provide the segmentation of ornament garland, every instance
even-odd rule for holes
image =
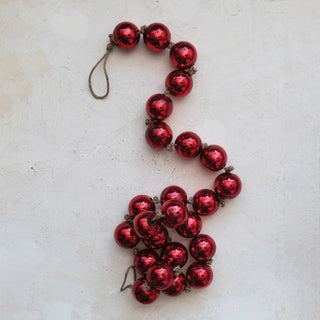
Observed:
[[[162,93],[156,93],[149,98],[146,103],[146,111],[150,118],[146,120],[147,129],[146,134],[146,140],[150,146],[159,149],[175,150],[182,158],[191,159],[198,157],[205,168],[213,172],[225,169],[214,181],[213,190],[207,189],[202,189],[196,192],[193,197],[188,199],[186,192],[180,187],[172,185],[164,189],[160,197],[152,198],[146,195],[138,195],[129,202],[129,211],[124,221],[117,226],[114,233],[115,243],[124,248],[133,248],[142,240],[146,248],[140,250],[134,249],[134,264],[127,269],[121,291],[131,288],[134,297],[139,303],[148,304],[153,302],[159,297],[160,291],[169,296],[176,296],[193,288],[205,288],[212,282],[213,274],[210,265],[216,250],[215,241],[208,235],[200,233],[202,226],[201,216],[213,215],[220,206],[224,206],[224,201],[235,197],[240,193],[242,186],[240,178],[232,172],[234,168],[227,165],[227,155],[225,150],[220,146],[214,144],[210,145],[203,143],[198,135],[189,131],[181,133],[172,144],[173,135],[171,128],[163,121],[171,115],[173,108],[173,103],[171,97],[184,97],[191,91],[193,84],[192,76],[196,73],[195,64],[197,57],[197,51],[191,43],[184,41],[176,43],[171,42],[171,35],[169,29],[161,23],[154,23],[148,26],[142,26],[139,30],[132,22],[123,22],[118,24],[109,36],[109,41],[105,53],[92,69],[89,76],[89,88],[94,98],[103,99],[109,95],[109,79],[106,68],[106,62],[109,55],[115,46],[124,49],[134,48],[139,42],[141,34],[147,47],[153,51],[170,50],[169,57],[176,70],[170,72],[165,81],[166,90]],[[92,76],[95,70],[102,61],[107,86],[106,93],[102,95],[96,94],[92,86]],[[188,250],[182,243],[170,241],[167,228],[173,228],[180,236],[191,239]],[[126,280],[130,269],[134,274],[134,284],[125,286]],[[187,269],[185,274],[182,269],[187,263],[189,254],[195,261]],[[136,280],[136,273],[141,274],[140,278]],[[161,253],[157,253],[157,249],[161,249]],[[187,207],[192,206],[193,211]]]

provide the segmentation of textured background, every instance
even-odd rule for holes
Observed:
[[[85,0],[70,1],[0,0],[0,151],[0,320],[202,319],[229,320],[271,320],[319,319],[320,251],[319,217],[320,197],[320,127],[319,89],[320,77],[320,5],[318,0],[119,1]],[[157,21],[165,23],[171,31],[173,41],[186,40],[192,42],[198,50],[197,73],[194,77],[194,88],[188,97],[174,100],[174,112],[168,122],[176,135],[185,130],[196,131],[205,142],[220,144],[228,151],[229,160],[243,180],[243,193],[215,215],[204,219],[203,232],[208,233],[216,240],[218,248],[213,265],[215,277],[210,287],[174,298],[161,295],[157,302],[147,307],[136,303],[129,292],[118,292],[125,270],[132,262],[132,253],[116,246],[113,240],[113,231],[126,212],[128,201],[137,194],[159,195],[166,185],[177,184],[185,188],[189,195],[201,188],[211,188],[215,174],[211,175],[196,160],[186,161],[171,153],[152,150],[144,140],[145,102],[151,94],[163,91],[165,77],[172,69],[166,52],[156,54],[149,51],[142,44],[130,52],[115,49],[108,62],[111,84],[111,94],[106,101],[95,101],[88,92],[87,77],[91,67],[104,52],[108,35],[117,23],[126,19],[140,26]],[[94,77],[96,88],[103,90],[103,78],[101,72]]]

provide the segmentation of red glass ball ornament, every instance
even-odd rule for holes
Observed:
[[[191,78],[185,71],[181,70],[174,70],[167,76],[165,84],[171,95],[179,97],[182,97],[188,94],[191,90],[193,86],[193,83]]]
[[[196,262],[192,264],[188,267],[187,274],[187,280],[189,284],[193,287],[198,288],[204,288],[208,286],[209,286],[213,279],[213,274],[212,270],[210,266],[202,262]]]
[[[145,195],[138,195],[131,200],[128,207],[130,216],[133,217],[134,217],[140,213],[146,211],[154,211],[155,209],[155,205],[153,201],[149,196]]]
[[[202,145],[201,140],[198,135],[192,132],[184,132],[177,137],[175,142],[175,146],[176,150],[180,156],[181,155],[184,158],[193,158],[197,157],[200,153],[202,149]]]
[[[222,174],[221,174],[215,179],[214,186],[215,191],[219,197],[224,198],[233,198],[237,196],[240,192],[242,188],[242,184],[240,178],[236,175],[232,173],[224,173]]]
[[[202,227],[202,223],[201,219],[198,214],[197,214],[193,212],[188,212],[188,216],[186,221],[180,226],[176,229],[179,235],[186,238],[192,238],[197,235],[200,231]]]
[[[173,185],[166,188],[162,191],[160,199],[162,204],[167,201],[170,200],[179,200],[185,203],[187,203],[187,194],[181,187]]]
[[[206,261],[212,258],[215,253],[216,249],[216,245],[214,241],[209,235],[201,234],[193,238],[190,243],[189,250],[190,253],[196,260],[201,261]]]
[[[191,43],[185,42],[178,42],[171,48],[170,53],[170,58],[174,66],[179,69],[184,68],[188,68],[194,65],[195,62],[197,58],[197,52],[195,48]]]
[[[227,155],[224,149],[221,147],[217,145],[211,145],[206,148],[202,150],[200,157],[201,162],[204,166],[206,168],[211,171],[216,171],[220,170],[224,168],[227,162]]]
[[[121,48],[126,49],[130,49],[136,46],[139,42],[140,38],[140,34],[138,28],[133,23],[129,22],[120,22],[115,28],[113,34],[113,38],[116,44]]]
[[[158,249],[163,247],[168,241],[168,232],[166,228],[162,225],[160,223],[160,229],[158,233],[156,235],[152,236],[147,236],[143,238],[142,239],[142,240],[147,247],[151,249]]]
[[[165,216],[162,220],[162,222],[165,226],[173,228],[176,228],[185,222],[187,218],[188,212],[186,207],[184,203],[178,200],[167,200],[161,207],[161,211]]]
[[[169,97],[164,94],[156,94],[151,96],[148,100],[146,104],[146,110],[150,117],[155,120],[159,121],[163,121],[164,120],[170,116],[173,110],[173,106],[172,101]]]
[[[173,284],[174,274],[173,269],[169,266],[162,262],[157,262],[152,266],[148,269],[146,278],[152,287],[159,290],[164,290],[171,286],[172,282]]]
[[[170,287],[163,291],[166,295],[171,296],[176,296],[182,293],[185,287],[186,281],[186,276],[181,272],[180,274],[174,277],[172,285]]]
[[[144,41],[148,48],[154,51],[159,51],[163,50],[167,48],[170,42],[171,38],[170,32],[166,26],[160,23],[154,23],[150,25],[149,25],[146,30],[144,34]]]
[[[188,238],[192,238],[197,235],[200,231],[202,227],[202,221],[199,215],[193,212],[188,212],[187,220],[181,225],[177,228],[176,229],[177,233],[182,236]]]
[[[160,260],[158,254],[154,251],[150,249],[141,249],[135,256],[134,261],[134,265],[137,272],[145,276],[147,272],[150,267],[154,264]]]
[[[160,291],[154,288],[149,289],[151,290],[146,290],[143,285],[144,283],[148,283],[149,282],[145,279],[147,278],[142,277],[135,282],[132,288],[132,292],[135,299],[139,302],[143,304],[149,304],[155,301],[158,297],[160,293]]]
[[[214,214],[217,210],[219,206],[219,200],[217,196],[212,190],[206,189],[202,189],[195,193],[193,197],[193,207],[196,213],[203,216],[206,216]]]
[[[177,266],[183,267],[186,263],[188,259],[188,252],[184,245],[180,243],[176,242],[171,242],[166,245],[162,250],[161,255],[161,260],[165,263],[173,268]]]
[[[120,224],[119,224],[115,230],[114,234],[114,238],[116,242],[119,246],[127,248],[131,248],[135,246],[139,242],[140,238],[139,237],[136,233],[131,222],[124,222]]]
[[[134,218],[133,223],[134,229],[137,235],[142,238],[144,237],[157,235],[156,234],[160,231],[160,223],[158,220],[154,221],[151,219],[155,216],[155,212],[150,211],[146,211],[139,214]]]
[[[170,127],[165,123],[164,122],[160,122],[152,125],[147,129],[146,134],[146,139],[150,146],[160,149],[161,148],[165,148],[172,140],[172,131]]]

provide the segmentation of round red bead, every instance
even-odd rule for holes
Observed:
[[[173,185],[168,187],[163,190],[160,199],[162,204],[167,201],[170,200],[179,200],[185,203],[187,203],[187,194],[181,187]]]
[[[171,296],[176,296],[182,293],[185,287],[186,282],[186,278],[184,274],[181,272],[180,274],[174,277],[172,285],[170,287],[163,291],[166,295]]]
[[[175,70],[170,73],[169,74],[166,79],[166,87],[169,91],[171,95],[179,97],[185,96],[186,95],[191,91],[193,84],[191,77],[184,71],[182,70]]]
[[[171,129],[168,125],[163,122],[159,122],[152,125],[147,129],[146,134],[146,139],[150,146],[160,149],[161,148],[165,148],[172,140],[172,133]]]
[[[122,22],[117,25],[114,30],[113,35],[114,40],[117,45],[121,48],[126,49],[130,49],[136,46],[138,43],[140,39],[140,34],[138,28],[133,23],[129,22]]]
[[[212,190],[206,189],[202,189],[195,193],[193,197],[193,207],[196,213],[203,216],[206,216],[214,214],[217,210],[219,206],[219,200],[217,196]]]
[[[172,282],[173,284],[174,273],[171,267],[162,262],[157,262],[147,270],[147,279],[151,286],[156,289],[160,290],[164,290],[171,286]]]
[[[173,106],[172,101],[169,97],[164,94],[156,94],[151,96],[148,100],[146,104],[146,108],[147,112],[151,118],[158,121],[162,121],[169,117],[171,114],[173,110]]]
[[[191,240],[189,248],[190,255],[191,254],[196,260],[201,261],[206,261],[213,257],[215,253],[216,249],[216,245],[214,241],[209,235],[201,234]]]
[[[196,262],[192,264],[188,267],[187,274],[187,280],[189,284],[193,287],[198,288],[204,288],[208,286],[209,286],[212,281],[213,277],[213,273],[211,267],[208,265],[202,262]]]
[[[188,216],[186,221],[176,229],[179,235],[180,235],[187,238],[191,238],[197,235],[200,231],[202,227],[202,221],[199,215],[193,212],[188,212]]]
[[[240,192],[242,188],[242,184],[240,178],[236,175],[232,173],[224,173],[219,175],[216,179],[214,183],[214,187],[216,194],[222,198],[233,198],[237,196]]]
[[[197,58],[197,52],[195,48],[191,43],[185,42],[178,42],[171,48],[170,53],[170,58],[172,62],[175,67],[180,69],[183,68],[189,68],[189,67],[193,66]]]
[[[130,216],[134,217],[135,216],[142,212],[147,211],[154,211],[155,209],[155,205],[153,201],[149,196],[145,195],[138,195],[131,200],[129,204],[129,212]]]
[[[180,156],[181,155],[184,158],[193,158],[197,157],[200,153],[202,149],[201,138],[200,140],[199,136],[192,132],[184,132],[177,137],[175,142],[175,146],[176,150]]]
[[[135,283],[132,288],[132,292],[135,299],[139,302],[143,304],[149,304],[155,301],[158,297],[160,293],[160,291],[154,288],[149,289],[151,290],[146,290],[143,285],[144,283],[148,283],[148,281],[143,277],[135,281]]]
[[[162,222],[165,226],[175,228],[179,226],[185,222],[186,221],[188,212],[186,207],[184,203],[178,200],[167,200],[161,207],[161,211],[165,216],[162,220]]]
[[[216,171],[220,170],[224,168],[227,162],[227,155],[224,149],[221,147],[217,145],[211,145],[201,151],[200,159],[205,168],[206,168],[211,171]]]
[[[173,268],[177,266],[183,267],[186,263],[188,258],[188,252],[184,245],[180,243],[176,242],[171,242],[166,245],[162,250],[161,257],[162,261]]]
[[[166,26],[160,23],[154,23],[150,25],[149,25],[146,30],[144,34],[144,41],[148,48],[154,51],[159,51],[163,50],[167,48],[170,42],[171,38],[170,32]]]
[[[139,214],[134,218],[133,223],[134,229],[138,236],[141,237],[153,236],[159,232],[161,227],[159,221],[152,221],[152,219],[155,215],[155,212],[150,211],[146,211]]]
[[[115,230],[114,234],[114,238],[116,242],[119,246],[127,248],[131,248],[135,246],[139,241],[140,239],[134,230],[133,226],[131,222],[124,222],[120,224],[119,224]]]
[[[160,260],[158,254],[154,251],[150,249],[142,249],[135,255],[134,264],[135,268],[137,272],[145,276],[147,272],[150,267],[154,264]]]
[[[147,236],[143,238],[142,239],[142,240],[147,247],[151,249],[158,249],[163,247],[168,241],[168,232],[167,230],[164,226],[160,224],[160,229],[158,233],[157,231],[157,234],[153,236]]]

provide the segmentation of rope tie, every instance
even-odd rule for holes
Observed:
[[[150,292],[152,288],[150,284],[148,282],[144,282],[142,285],[143,290],[148,291],[146,292]]]
[[[132,221],[133,219],[133,218],[130,214],[126,214],[125,216],[124,214],[124,219],[127,221]]]
[[[154,120],[152,119],[146,119],[145,122],[146,125],[148,126],[153,124],[154,122]]]
[[[180,266],[176,266],[173,270],[174,271],[174,275],[177,277],[178,276],[182,273],[182,270]]]
[[[154,199],[152,199],[155,204],[156,204],[160,203],[160,199],[156,196],[154,197],[152,198]]]
[[[151,218],[151,222],[152,220],[153,222],[165,217],[167,216],[163,214],[162,213],[160,209],[158,209],[157,211],[156,209],[155,215]]]
[[[125,285],[129,271],[132,269],[134,274],[134,282],[135,282],[137,277],[135,268],[133,265],[129,267],[128,268],[126,271],[124,279],[120,289],[120,292],[122,292],[130,288],[134,285],[130,284],[126,286]]]
[[[184,291],[188,293],[191,292],[191,285],[188,283],[186,283],[184,290]]]
[[[189,197],[189,200],[188,198],[187,203],[188,203],[192,205],[193,205],[193,201],[194,203],[193,198],[194,197]]]
[[[107,45],[105,54],[98,61],[94,66],[90,72],[88,81],[89,83],[89,88],[92,95],[95,99],[103,99],[107,97],[109,93],[109,86],[110,88],[108,74],[106,69],[106,65],[107,59],[109,55],[112,51],[114,46],[116,46],[116,43],[114,42],[112,34],[109,34],[109,42]],[[107,88],[105,94],[101,95],[96,94],[92,86],[92,76],[94,72],[98,66],[102,61],[103,63],[103,69],[106,81]]]
[[[166,150],[170,152],[172,152],[174,147],[177,145],[174,143],[170,143],[166,146]]]
[[[228,173],[229,173],[234,170],[234,167],[232,166],[227,166],[229,167],[224,167],[225,172]]]
[[[168,49],[172,49],[172,48],[175,44],[175,43],[170,41],[169,46],[168,44]]]
[[[146,32],[147,28],[147,27],[148,26],[145,25],[141,26],[139,32],[141,33],[139,34],[144,34]]]
[[[208,148],[208,144],[207,143],[203,143],[202,146],[203,150],[204,149]]]
[[[185,73],[186,71],[190,76],[194,75],[197,71],[197,69],[193,66],[187,69],[185,69]]]
[[[219,202],[222,208],[223,207],[225,206],[225,200],[221,198],[219,198]]]

